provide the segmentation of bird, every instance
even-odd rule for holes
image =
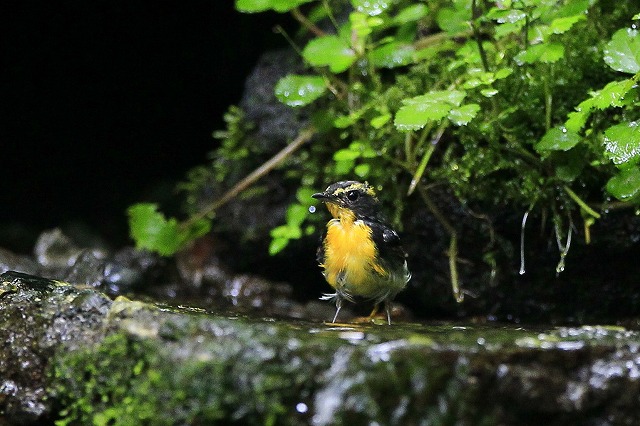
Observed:
[[[324,202],[332,217],[328,222],[321,238],[321,242],[317,252],[317,260],[327,282],[336,292],[324,294],[320,299],[335,301],[336,311],[332,323],[335,323],[344,301],[355,302],[356,297],[372,301],[376,303],[369,317],[369,321],[378,313],[380,303],[384,304],[388,324],[391,325],[392,300],[406,285],[412,276],[407,265],[407,255],[402,246],[398,233],[391,227],[381,211],[381,204],[373,187],[366,182],[348,180],[334,183],[328,186],[325,191],[313,194],[313,198]]]

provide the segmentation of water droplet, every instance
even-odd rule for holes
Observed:
[[[521,260],[519,273],[520,275],[524,275],[526,271],[525,270],[524,247],[524,236],[525,228],[529,213],[531,209],[527,210],[523,216],[521,227],[521,235],[520,254]]]
[[[306,413],[308,410],[308,405],[302,402],[299,402],[296,406],[296,411],[300,413]]]
[[[316,207],[314,206],[309,206],[308,210],[310,214],[311,213],[312,214],[316,212]]]

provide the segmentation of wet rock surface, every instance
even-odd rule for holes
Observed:
[[[0,423],[5,424],[92,424],[209,424],[219,422],[242,424],[503,424],[508,425],[559,424],[638,424],[640,420],[640,332],[617,326],[593,326],[540,329],[492,324],[339,324],[230,315],[193,308],[175,308],[139,302],[120,297],[113,300],[92,288],[11,272],[0,275],[0,341],[4,342],[0,357]]]
[[[41,234],[35,245],[32,256],[18,255],[0,247],[0,272],[15,271],[68,282],[96,289],[112,297],[123,295],[151,298],[156,301],[208,309],[228,310],[238,313],[259,312],[263,315],[300,318],[325,318],[331,315],[332,307],[313,303],[306,305],[293,299],[293,288],[289,283],[273,282],[252,274],[237,274],[227,268],[215,250],[215,242],[208,238],[197,241],[188,249],[178,254],[175,259],[163,258],[155,254],[130,247],[125,247],[118,250],[109,250],[98,245],[83,246],[59,229],[52,229]],[[345,317],[349,316],[349,310],[345,310]]]

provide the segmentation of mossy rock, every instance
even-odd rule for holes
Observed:
[[[0,421],[4,424],[186,425],[211,424],[427,424],[567,424],[608,422],[618,424],[636,424],[640,419],[638,389],[640,333],[620,327],[589,327],[537,330],[494,324],[333,324],[221,315],[192,308],[172,308],[119,298],[113,301],[93,290],[21,274],[7,273],[0,276],[0,337],[6,344],[0,356]]]

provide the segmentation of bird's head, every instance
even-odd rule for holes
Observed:
[[[335,219],[346,213],[350,213],[356,217],[375,217],[379,214],[380,204],[373,187],[367,183],[363,183],[355,181],[340,181],[331,185],[323,192],[317,193],[312,195],[313,198],[320,200],[326,204],[329,211]]]

